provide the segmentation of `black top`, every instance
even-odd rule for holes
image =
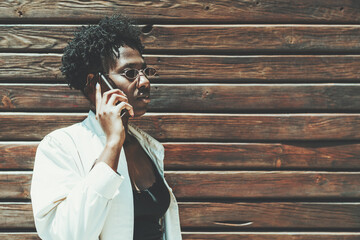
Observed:
[[[160,221],[164,215],[168,208],[170,204],[170,195],[168,190],[163,180],[155,166],[153,162],[151,161],[154,167],[156,180],[154,184],[150,187],[139,192],[133,188],[134,204],[134,240],[162,240],[163,230]]]

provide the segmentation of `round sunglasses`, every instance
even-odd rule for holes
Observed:
[[[125,76],[126,78],[130,80],[134,80],[139,77],[140,72],[141,72],[147,77],[159,76],[157,75],[157,71],[156,69],[151,67],[146,67],[148,68],[137,70],[139,69],[125,69],[122,74],[121,72],[119,75]]]

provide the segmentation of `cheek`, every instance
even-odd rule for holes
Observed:
[[[137,87],[139,78],[136,79],[129,84],[128,87],[128,91],[134,94],[135,91]]]
[[[126,95],[127,95],[129,102],[131,102],[135,103],[137,101],[135,97],[136,93],[135,95],[136,84],[136,80],[132,82],[126,87],[125,91],[123,90]]]

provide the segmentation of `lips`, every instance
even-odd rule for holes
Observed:
[[[148,93],[144,94],[140,94],[137,98],[137,100],[142,102],[142,103],[146,104],[150,103],[151,99],[150,101],[150,94]]]

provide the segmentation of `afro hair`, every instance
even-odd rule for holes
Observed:
[[[106,73],[116,63],[116,59],[120,57],[119,48],[125,45],[137,50],[142,54],[144,48],[141,42],[140,37],[141,32],[138,27],[135,26],[131,20],[121,15],[115,15],[111,17],[106,17],[100,21],[98,25],[83,26],[77,29],[73,38],[64,49],[64,52],[62,58],[62,66],[60,69],[66,80],[70,88],[74,88],[83,91],[86,83],[87,75],[91,73],[95,74],[100,71]]]

